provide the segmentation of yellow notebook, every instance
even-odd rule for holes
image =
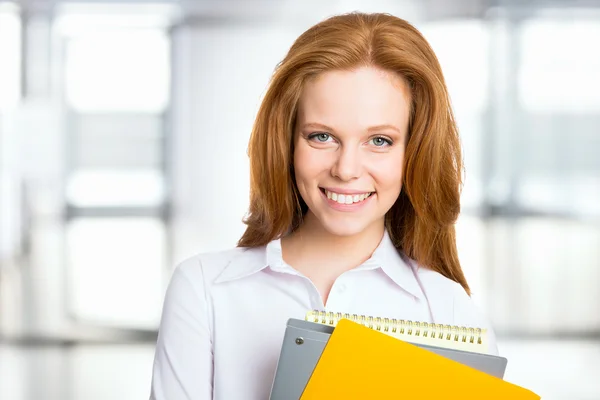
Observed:
[[[346,314],[314,310],[307,312],[305,319],[309,321],[334,326],[342,319],[347,319],[402,340],[413,343],[473,352],[485,354],[490,354],[488,343],[487,330],[476,327],[464,327],[452,325],[446,325],[414,321],[376,317],[352,314]]]
[[[535,393],[409,343],[381,333],[353,321],[342,319],[337,324],[305,388],[300,400],[327,399],[444,399],[468,400],[495,399],[528,400],[541,399]]]

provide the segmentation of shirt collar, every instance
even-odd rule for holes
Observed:
[[[214,282],[215,284],[240,279],[254,274],[262,270],[267,267],[266,258],[265,247],[256,247],[254,248],[245,248],[230,260],[223,270],[217,277]]]
[[[425,298],[420,284],[417,278],[418,266],[415,262],[406,256],[395,246],[389,234],[386,230],[380,243],[370,258],[362,265],[356,269],[372,269],[379,268],[398,286],[413,296],[420,299]]]
[[[370,258],[354,270],[371,270],[379,268],[398,286],[416,298],[425,298],[416,276],[418,266],[410,259],[402,254],[394,245],[387,231],[385,231],[382,240]],[[256,248],[247,248],[232,259],[216,279],[214,283],[219,283],[243,278],[256,273],[268,267],[274,271],[301,275],[283,260],[280,238],[272,241],[265,246]]]

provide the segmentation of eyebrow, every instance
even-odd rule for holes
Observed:
[[[378,125],[369,127],[368,130],[370,132],[374,131],[378,131],[387,129],[396,131],[398,134],[402,134],[401,130],[396,127],[396,126],[388,124]],[[301,126],[304,129],[308,128],[319,129],[327,131],[334,132],[334,129],[326,125],[318,123],[307,123]]]

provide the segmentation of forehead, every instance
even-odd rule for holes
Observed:
[[[408,86],[405,80],[400,76],[391,72],[371,67],[363,67],[358,69],[347,71],[336,70],[322,73],[305,84],[300,99],[298,109],[298,121],[303,123],[312,122],[325,124],[341,130],[354,130],[382,124],[392,124],[401,129],[407,128],[410,106],[410,98]]]

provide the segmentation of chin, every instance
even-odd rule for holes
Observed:
[[[365,221],[355,220],[349,219],[344,220],[343,218],[333,218],[327,219],[321,221],[323,228],[331,234],[336,236],[345,237],[353,236],[361,233],[367,229],[370,224]]]

